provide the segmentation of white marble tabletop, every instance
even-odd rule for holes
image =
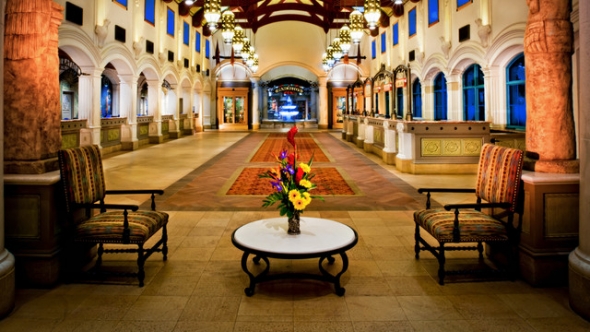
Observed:
[[[274,218],[258,220],[244,225],[238,228],[234,233],[233,238],[235,243],[247,249],[255,250],[273,254],[301,255],[327,252],[341,249],[355,242],[357,238],[354,230],[350,227],[346,225],[333,220],[301,216],[300,221],[301,234],[293,235],[287,233],[288,224],[287,217]]]

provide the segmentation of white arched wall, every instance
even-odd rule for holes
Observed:
[[[465,42],[465,45],[462,44],[452,55],[452,56],[449,60],[448,68],[450,73],[447,77],[447,87],[449,104],[448,113],[449,120],[456,120],[460,121],[464,120],[463,117],[462,79],[463,72],[471,65],[476,63],[480,65],[485,75],[488,65],[485,61],[484,52],[480,44],[475,42]],[[486,117],[488,114],[488,96],[486,92]]]

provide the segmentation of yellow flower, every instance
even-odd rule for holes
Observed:
[[[299,183],[299,185],[303,187],[308,189],[311,188],[312,184],[311,182],[305,179],[302,179]]]
[[[293,200],[294,208],[297,210],[304,210],[305,208],[309,203],[305,200],[300,198],[294,201]]]
[[[309,173],[311,170],[310,166],[304,163],[300,163],[299,165],[299,169],[300,167],[305,173]]]
[[[308,192],[304,192],[302,196],[302,199],[306,201],[308,205],[310,203],[312,199],[311,200],[311,196]]]
[[[296,201],[301,199],[301,195],[299,191],[294,189],[289,191],[289,200],[294,203]]]

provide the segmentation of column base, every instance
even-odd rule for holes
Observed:
[[[519,249],[519,271],[522,278],[528,283],[536,287],[559,286],[567,285],[568,275],[567,267],[568,263],[568,252],[535,252],[521,246]]]
[[[133,151],[138,149],[140,144],[139,145],[139,141],[124,141],[126,142],[121,142],[121,149],[125,151]]]
[[[569,300],[571,308],[582,317],[590,321],[590,257],[584,257],[583,253],[577,248],[569,254]]]
[[[14,308],[15,300],[15,263],[14,256],[5,249],[4,252],[0,252],[0,294],[3,294],[0,297],[0,320],[4,317],[9,315]]]
[[[149,143],[152,144],[159,144],[163,143],[164,139],[164,136],[150,136],[149,139]]]

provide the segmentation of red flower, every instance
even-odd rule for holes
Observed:
[[[298,131],[298,130],[297,126],[293,126],[289,131],[287,135],[287,139],[290,144],[295,148],[296,144],[295,143],[295,136]]]
[[[297,185],[299,183],[303,177],[305,173],[301,167],[300,166],[297,170],[295,180]]]
[[[290,165],[294,166],[295,160],[295,155],[296,154],[292,153],[288,155],[287,159],[287,163]]]

